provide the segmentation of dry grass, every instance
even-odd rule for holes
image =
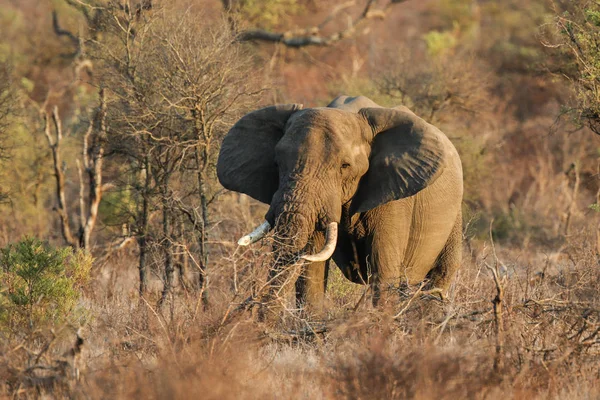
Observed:
[[[582,232],[558,254],[549,255],[497,245],[495,258],[490,243],[473,244],[475,257],[465,260],[448,302],[442,304],[419,295],[404,297],[388,309],[373,309],[366,300],[357,305],[364,288],[344,282],[337,272],[329,282],[327,317],[322,320],[305,320],[289,307],[277,325],[260,324],[250,312],[232,312],[265,275],[265,248],[242,251],[233,248],[211,273],[210,308],[203,310],[197,293],[179,292],[175,298],[160,310],[155,307],[156,298],[140,299],[124,290],[114,293],[95,291],[82,300],[93,319],[80,333],[84,340],[83,351],[73,357],[71,349],[75,336],[73,327],[54,331],[55,338],[38,332],[32,337],[3,341],[0,362],[3,395],[25,398],[48,394],[52,397],[99,398],[527,398],[594,398],[600,395],[600,298],[600,273],[591,235]],[[487,265],[498,265],[504,312],[499,321],[504,329],[499,349],[492,303],[497,288]]]

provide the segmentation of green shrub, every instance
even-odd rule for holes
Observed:
[[[70,248],[56,248],[35,238],[27,238],[15,244],[11,244],[0,250],[0,330],[14,331],[17,327],[33,329],[48,325],[63,323],[75,318],[75,305],[80,296],[82,288],[89,280],[92,259],[90,255],[82,250],[74,251]]]
[[[99,213],[102,217],[102,221],[105,225],[112,226],[120,226],[127,223],[128,224],[133,222],[133,217],[136,213],[135,195],[130,187],[120,190],[110,191],[104,192],[99,207]]]
[[[424,39],[426,43],[427,49],[430,55],[435,56],[442,55],[455,48],[457,45],[458,40],[456,35],[451,31],[446,31],[442,32],[433,30],[429,32],[424,35]]]
[[[269,29],[279,24],[288,16],[298,14],[302,8],[298,4],[297,0],[244,0],[237,3],[239,8],[240,13],[243,19],[247,21],[252,25],[256,24],[260,27]]]

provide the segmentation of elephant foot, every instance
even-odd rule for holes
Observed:
[[[447,296],[444,290],[440,288],[433,288],[433,289],[422,291],[420,292],[421,296],[421,300],[432,300],[442,302],[440,303],[445,303],[447,300]]]
[[[263,323],[273,323],[279,320],[283,309],[283,307],[275,301],[264,296],[260,298],[253,296],[249,296],[236,307],[232,309],[226,318],[229,319],[242,314],[246,312],[250,312],[253,318],[257,321]]]
[[[394,313],[397,305],[410,298],[412,294],[409,286],[404,283],[399,284],[389,283],[375,283],[372,287],[372,306],[385,313],[385,312]]]
[[[284,307],[277,299],[270,299],[268,300],[262,299],[262,301],[257,303],[256,311],[253,314],[256,318],[258,322],[263,323],[269,325],[275,325],[281,321]]]

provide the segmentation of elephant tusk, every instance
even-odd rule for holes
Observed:
[[[238,245],[247,246],[261,239],[268,233],[271,228],[271,226],[268,221],[265,221],[260,225],[253,231],[249,234],[244,236],[238,240]]]
[[[329,259],[333,254],[335,250],[337,242],[338,230],[338,224],[335,222],[333,222],[328,225],[326,233],[326,242],[323,248],[319,253],[310,255],[304,255],[300,258],[308,261],[315,262],[325,261]]]

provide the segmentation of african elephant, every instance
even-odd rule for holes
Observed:
[[[463,193],[462,166],[457,150],[443,133],[404,107],[383,108],[367,98],[340,96],[326,107],[304,109],[298,104],[269,106],[247,114],[234,125],[223,140],[217,164],[218,178],[225,188],[246,194],[270,206],[263,223],[252,233],[240,239],[239,244],[247,245],[258,240],[272,229],[280,239],[273,248],[280,261],[272,268],[270,276],[276,282],[285,265],[301,258],[307,262],[295,285],[298,303],[319,307],[324,297],[330,257],[351,282],[373,284],[373,300],[376,305],[387,288],[427,281],[430,289],[446,292],[461,262],[462,240],[461,204]],[[309,254],[311,249],[320,250],[315,254]]]

